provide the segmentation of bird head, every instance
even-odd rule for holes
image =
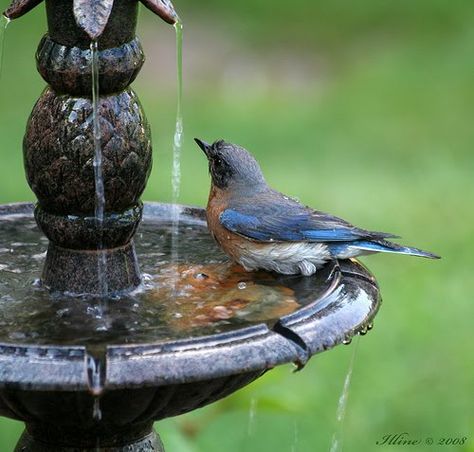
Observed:
[[[205,154],[209,163],[209,169],[212,179],[213,184],[219,188],[224,189],[232,187],[248,190],[253,190],[266,185],[266,183],[259,165],[253,156],[245,149],[237,145],[220,140],[216,141],[211,145],[195,137],[195,141]]]

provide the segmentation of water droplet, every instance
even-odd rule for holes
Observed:
[[[237,285],[238,289],[242,290],[247,288],[247,284],[244,282],[239,282]]]
[[[359,332],[358,331],[359,335],[363,335],[362,336],[367,334],[368,330],[367,327],[362,328]]]
[[[194,275],[195,279],[202,280],[208,279],[210,277],[204,273],[198,273]]]
[[[93,410],[93,419],[96,421],[101,421],[102,419],[102,411],[100,405],[100,400],[97,396],[95,399],[94,397]]]
[[[352,340],[351,336],[350,338],[347,338],[342,341],[342,342],[344,345],[348,345],[351,344]]]
[[[70,309],[68,308],[62,308],[64,309],[59,309],[56,313],[57,316],[61,318],[66,316],[70,313]]]
[[[368,331],[369,329],[369,331],[373,329],[374,325],[373,321],[372,323],[371,321],[369,324],[368,322],[367,329]]]

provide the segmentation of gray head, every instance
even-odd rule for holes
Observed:
[[[260,168],[254,157],[245,149],[237,145],[220,140],[216,141],[211,145],[199,139],[195,138],[196,142],[206,155],[209,163],[209,170],[212,178],[213,184],[219,188],[224,189],[230,187],[238,187],[244,189],[252,189],[266,185],[266,183]]]

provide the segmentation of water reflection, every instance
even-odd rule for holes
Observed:
[[[203,222],[181,221],[178,231],[180,251],[177,261],[171,263],[171,244],[172,222],[146,221],[141,225],[136,237],[136,247],[144,277],[142,285],[131,294],[110,296],[105,304],[99,299],[91,299],[84,296],[80,301],[60,294],[50,294],[39,282],[47,242],[37,229],[32,216],[0,217],[0,342],[47,344],[101,344],[153,342],[224,332],[264,322],[271,326],[282,316],[289,314],[310,303],[329,287],[329,271],[323,270],[313,278],[280,276],[263,272],[249,273],[230,263],[213,242]],[[177,273],[178,281],[172,280]]]

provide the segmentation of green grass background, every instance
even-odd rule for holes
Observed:
[[[323,1],[317,0],[225,2],[218,0],[175,0],[184,22],[184,87],[185,142],[182,159],[181,203],[205,205],[209,184],[206,163],[191,139],[196,136],[209,140],[224,138],[242,144],[255,154],[272,186],[320,209],[342,216],[362,227],[402,234],[404,242],[441,254],[444,258],[437,262],[389,255],[364,259],[379,281],[384,301],[372,332],[359,340],[343,433],[345,451],[451,450],[474,451],[473,257],[474,253],[474,120],[474,7],[469,0],[393,0]],[[238,393],[214,405],[179,418],[162,421],[156,426],[170,452],[248,451],[305,452],[329,450],[336,425],[336,409],[354,345],[315,356],[301,373],[293,374],[289,365],[278,368]],[[43,5],[8,27],[0,92],[0,203],[35,199],[24,179],[21,148],[26,119],[44,84],[35,70],[34,53],[45,26]],[[174,31],[144,9],[139,26],[148,60],[135,86],[154,130],[154,167],[144,199],[170,201],[172,144],[175,110]],[[412,438],[468,437],[463,447],[420,446],[409,448],[374,444],[386,433],[408,432]],[[23,427],[19,422],[0,419],[0,452],[11,451]]]

